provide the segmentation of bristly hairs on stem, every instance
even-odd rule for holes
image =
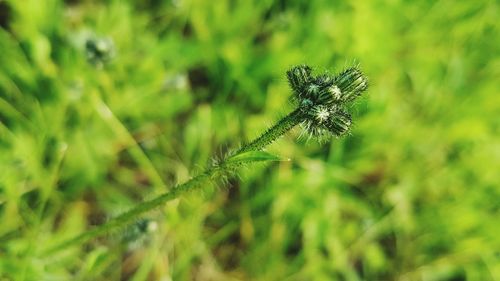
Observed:
[[[313,76],[311,67],[304,65],[297,65],[286,72],[287,78],[293,93],[293,98],[296,108],[254,140],[242,146],[226,158],[216,162],[201,173],[182,184],[176,186],[169,191],[151,200],[140,203],[130,210],[116,217],[101,225],[91,229],[75,237],[60,243],[46,250],[43,254],[51,254],[70,246],[85,242],[103,234],[111,232],[120,228],[139,218],[143,214],[156,208],[188,192],[201,188],[204,184],[213,182],[232,174],[241,166],[260,161],[277,160],[269,155],[262,154],[262,150],[294,127],[299,124],[313,137],[335,136],[339,137],[345,135],[351,127],[352,123],[351,115],[347,111],[347,106],[367,89],[368,83],[366,76],[362,73],[358,66],[352,66],[335,75],[325,75]]]

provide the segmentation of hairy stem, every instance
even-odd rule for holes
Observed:
[[[73,245],[75,245],[86,242],[105,233],[109,233],[125,225],[138,218],[143,214],[164,204],[190,191],[195,190],[201,186],[219,173],[223,173],[237,164],[223,163],[217,166],[209,168],[202,173],[186,182],[173,188],[172,190],[157,197],[151,200],[142,202],[130,210],[114,218],[103,224],[85,232],[75,237],[65,241],[45,251],[44,254],[49,255]],[[245,152],[261,150],[291,129],[296,125],[301,122],[301,112],[299,108],[292,112],[283,118],[265,132],[259,137],[253,141],[241,147],[236,153],[237,154]]]
[[[279,121],[260,136],[251,142],[241,147],[236,153],[237,154],[250,151],[257,151],[261,150],[265,147],[273,142],[278,138],[284,134],[302,121],[302,113],[300,109],[301,108],[297,108]]]
[[[117,229],[136,219],[141,215],[149,211],[162,205],[167,202],[177,198],[181,195],[202,186],[202,184],[212,177],[221,167],[216,168],[208,169],[202,173],[186,182],[173,188],[172,190],[157,197],[151,200],[142,202],[130,210],[114,218],[103,224],[85,232],[75,237],[65,241],[45,251],[45,254],[51,254],[68,247],[74,245],[88,241],[103,234],[112,232],[112,231]]]

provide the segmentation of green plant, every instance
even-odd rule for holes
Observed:
[[[226,177],[239,167],[253,162],[279,160],[279,158],[261,150],[300,123],[311,136],[318,137],[333,136],[340,137],[348,132],[352,124],[351,117],[346,110],[347,105],[367,89],[367,79],[358,67],[350,67],[335,76],[325,74],[316,77],[312,76],[312,69],[305,65],[299,65],[287,71],[287,77],[294,94],[292,98],[297,108],[284,117],[253,141],[246,144],[223,160],[216,163],[198,175],[186,182],[175,187],[170,191],[151,200],[142,202],[132,209],[97,227],[59,244],[45,252],[49,254],[72,245],[85,242],[102,234],[110,232],[138,218],[144,213],[178,197],[185,193],[201,187],[203,183]]]

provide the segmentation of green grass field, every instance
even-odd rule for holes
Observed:
[[[0,0],[0,280],[320,280],[485,281],[500,280],[500,67],[499,6],[498,1],[367,1],[146,0],[142,1],[42,0]],[[47,255],[45,250],[100,224],[200,173],[207,165],[256,136],[292,109],[285,72],[292,66],[305,63],[314,67],[316,73],[338,71],[357,63],[370,79],[370,88],[352,108],[354,127],[348,137],[321,142],[306,138],[297,127],[266,150],[290,161],[261,163],[241,169],[239,175],[188,194],[150,212],[125,228]]]

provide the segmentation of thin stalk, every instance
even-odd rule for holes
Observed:
[[[165,203],[172,200],[189,191],[194,190],[216,173],[219,168],[212,168],[205,171],[197,176],[182,184],[175,187],[170,191],[159,196],[151,200],[142,202],[130,210],[114,218],[103,224],[85,232],[77,236],[63,242],[45,251],[45,254],[49,255],[72,245],[74,245],[88,241],[103,234],[111,232],[116,229],[127,224],[137,218],[142,214],[160,206]]]
[[[284,134],[298,124],[303,120],[301,108],[297,108],[279,121],[260,136],[251,142],[241,147],[236,153],[237,154],[250,151],[259,151],[276,140],[278,138]]]
[[[130,210],[108,221],[103,224],[74,237],[44,251],[43,254],[49,255],[71,246],[86,242],[105,233],[109,233],[129,223],[143,214],[164,204],[188,192],[199,188],[218,173],[225,172],[235,164],[223,163],[217,166],[209,168],[202,173],[196,176],[184,183],[176,186],[170,191],[159,196],[151,200],[142,202]],[[279,121],[260,136],[253,141],[241,147],[236,153],[237,154],[245,152],[261,150],[291,129],[296,125],[301,122],[301,113],[300,109],[296,109]]]

